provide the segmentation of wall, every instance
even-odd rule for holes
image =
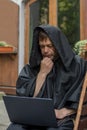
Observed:
[[[19,10],[18,6],[9,0],[0,0],[0,41],[4,41],[8,43],[9,43],[14,46],[18,49],[18,25],[19,27],[18,22],[19,22],[18,19]],[[18,54],[1,54],[0,52],[0,90],[3,91],[3,90],[7,93],[15,93],[15,87],[18,74]]]

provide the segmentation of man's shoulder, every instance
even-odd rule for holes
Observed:
[[[21,72],[25,72],[30,70],[30,65],[29,64],[25,64],[22,69]]]
[[[78,55],[75,55],[75,60],[78,62],[84,61],[83,62],[86,60],[84,59]]]

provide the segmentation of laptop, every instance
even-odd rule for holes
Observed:
[[[10,120],[11,122],[25,125],[43,126],[56,127],[57,127],[57,121],[55,115],[53,104],[53,103],[52,99],[44,98],[39,98],[27,97],[15,96],[5,95],[7,96],[3,96],[4,103]]]

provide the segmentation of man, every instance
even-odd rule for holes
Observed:
[[[42,126],[44,127],[22,126],[17,124],[11,124],[8,129],[9,130],[44,130],[73,130],[74,123],[73,122],[73,118],[75,115],[78,105],[79,98],[83,81],[84,76],[86,71],[86,62],[74,53],[73,52],[69,44],[67,39],[60,29],[53,26],[47,25],[42,25],[40,26],[35,28],[33,35],[33,41],[30,58],[29,65],[25,65],[20,74],[17,81],[17,95],[22,96],[36,97],[45,98],[52,98],[54,103],[54,109],[56,117],[58,121],[58,127],[56,128],[49,128]]]

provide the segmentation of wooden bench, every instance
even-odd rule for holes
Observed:
[[[73,130],[87,130],[87,71],[86,73],[83,84],[82,89],[82,91],[80,97],[79,104],[76,117],[75,121],[74,128]]]

